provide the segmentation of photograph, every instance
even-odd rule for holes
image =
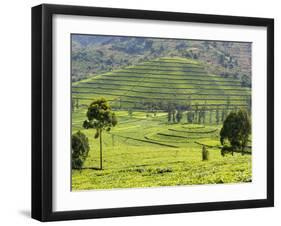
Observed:
[[[71,101],[71,191],[107,189],[154,188],[152,187],[233,184],[252,182],[252,97],[252,43],[239,41],[179,39],[156,37],[140,37],[96,34],[80,34],[72,33],[69,38],[71,39]]]

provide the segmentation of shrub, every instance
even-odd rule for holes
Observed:
[[[209,151],[207,150],[205,145],[203,145],[202,150],[202,161],[205,161],[209,160]]]
[[[88,155],[89,150],[90,150],[87,136],[83,133],[79,131],[72,135],[72,168],[77,169],[81,169]]]

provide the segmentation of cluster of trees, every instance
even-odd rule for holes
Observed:
[[[228,114],[228,110],[222,110],[220,115],[218,108],[216,111],[216,124],[223,120],[223,126],[220,132],[220,141],[223,146],[222,149],[222,154],[231,151],[233,152],[239,150],[243,153],[245,148],[247,145],[251,131],[251,122],[249,114],[247,110],[240,110],[232,111]],[[99,138],[100,144],[100,169],[103,169],[103,154],[102,135],[103,131],[110,131],[112,127],[117,126],[117,118],[106,99],[102,98],[95,100],[88,106],[87,114],[87,120],[84,121],[83,126],[86,129],[95,129],[94,137],[95,139]],[[88,155],[90,148],[87,136],[80,131],[78,131],[72,135],[72,168],[77,169],[81,169]],[[197,106],[193,111],[187,111],[187,122],[192,123],[205,123],[207,108],[198,109],[198,105],[194,105]],[[173,105],[169,105],[168,112],[168,122],[175,123],[180,123],[183,117],[183,112],[180,107]],[[202,152],[202,160],[208,160],[210,154],[204,146]],[[209,119],[212,123],[212,111],[209,112]],[[131,110],[128,114],[132,114]]]
[[[168,112],[168,122],[176,123],[180,123],[181,119],[182,121],[183,114],[181,110],[180,109],[176,110],[178,109],[169,109]]]
[[[221,155],[224,156],[229,153],[234,154],[234,152],[241,152],[241,154],[245,154],[245,149],[247,146],[251,132],[251,120],[250,115],[249,115],[247,110],[241,109],[240,110],[232,111],[227,115],[225,120],[223,121],[223,125],[220,131],[220,141],[222,146],[221,149]],[[209,153],[205,146],[206,145],[203,145],[202,150],[202,160],[205,161],[209,159]]]
[[[207,124],[207,119],[209,119],[208,123],[211,124],[214,122],[217,124],[224,121],[229,111],[229,109],[227,106],[225,109],[221,109],[221,111],[218,107],[216,110],[210,110],[203,106],[200,110],[197,105],[196,104],[194,110],[190,109],[186,111],[186,122],[189,123]],[[167,112],[167,119],[169,123],[180,123],[183,118],[184,114],[184,112],[181,108],[175,107],[173,108],[169,108]],[[215,115],[215,120],[214,118]]]
[[[243,87],[247,87],[251,88],[252,84],[251,83],[251,78],[248,76],[244,74],[244,75],[241,76],[241,86]]]

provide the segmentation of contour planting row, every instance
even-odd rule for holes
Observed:
[[[221,86],[221,84],[216,84],[214,81],[213,83],[209,82],[205,83],[207,82],[201,83],[203,82],[190,82],[186,83],[180,82],[172,82],[167,80],[159,81],[147,81],[149,79],[138,81],[142,83],[156,84],[160,85],[165,84],[173,85],[172,84],[178,85],[176,84],[183,85],[202,86]],[[109,84],[113,84],[116,82],[118,83],[122,82],[134,83],[138,82],[133,80],[127,79],[114,79],[110,78],[110,79],[103,78],[99,78],[95,80],[97,81],[96,82],[100,84],[105,83]],[[229,83],[227,84],[223,84],[224,86],[233,87],[240,87],[240,84],[235,84]]]
[[[193,74],[179,73],[164,73],[166,74],[160,73],[143,72],[125,71],[113,71],[115,72],[107,73],[102,75],[103,77],[106,76],[127,76],[139,78],[139,77],[142,78],[151,77],[165,79],[170,79],[183,78],[188,79],[189,77],[199,79],[197,78],[206,79],[211,79],[214,81],[220,81],[239,82],[240,84],[240,81],[236,79],[226,78],[221,77],[221,76],[205,74],[197,74],[191,73]]]
[[[154,67],[159,68],[177,68],[186,69],[190,70],[188,69],[192,69],[199,70],[197,69],[204,71],[204,67],[198,66],[193,64],[179,65],[163,63],[162,64],[146,63],[144,64],[137,65],[134,67],[141,67],[139,68],[145,67],[156,68]]]
[[[148,140],[154,141],[157,142],[179,143],[185,143],[192,142],[195,140],[197,140],[207,138],[212,138],[212,136],[215,140],[217,137],[217,129],[208,131],[206,132],[199,129],[196,131],[191,132],[187,130],[186,129],[185,134],[179,133],[175,131],[171,131],[169,128],[168,130],[155,133],[151,133],[145,134],[144,138]]]
[[[73,88],[72,91],[81,92],[99,92],[99,94],[108,94],[106,93],[115,94],[118,98],[118,94],[134,96],[140,96],[149,97],[157,95],[158,96],[177,97],[182,98],[186,98],[186,100],[192,100],[193,97],[198,97],[198,98],[206,96],[213,97],[225,97],[226,100],[229,97],[245,99],[249,99],[250,93],[246,92],[239,94],[239,91],[221,90],[194,89],[171,89],[167,90],[165,86],[158,89],[152,88],[148,89],[143,87],[137,87],[132,86],[132,87],[119,86],[117,87],[109,87],[109,89],[105,88],[105,89],[96,87],[92,88]]]
[[[80,92],[87,91],[91,91],[105,93],[115,93],[132,95],[136,95],[151,96],[151,94],[155,94],[160,93],[157,95],[180,95],[177,97],[184,97],[193,99],[188,95],[194,95],[198,94],[198,97],[202,96],[207,95],[211,97],[224,96],[226,99],[228,95],[234,97],[243,97],[249,100],[250,93],[249,91],[238,89],[224,89],[217,87],[214,89],[207,87],[188,87],[184,86],[184,88],[179,85],[177,87],[171,87],[167,85],[163,85],[155,87],[151,84],[139,85],[143,83],[131,85],[121,84],[105,84],[107,83],[100,84],[94,83],[96,84],[83,84],[76,86],[71,90]]]
[[[228,91],[236,91],[240,93],[242,92],[249,91],[251,90],[248,88],[241,88],[243,87],[233,88],[228,87],[226,88],[222,87],[220,88],[212,87],[210,88],[206,87],[202,88],[198,87],[194,88],[195,87],[188,88],[190,87],[173,87],[169,86],[164,88],[166,89],[164,90],[195,90],[204,91],[202,90],[217,91],[221,90]],[[162,86],[154,86],[156,85],[151,86],[138,84],[129,84],[107,83],[89,82],[78,83],[80,84],[84,84],[95,85],[99,87],[103,86],[109,86],[113,89],[116,87],[124,86],[127,87],[132,87],[136,88],[139,87],[149,89],[160,89],[164,87]]]
[[[113,134],[115,135],[122,138],[129,139],[136,141],[147,143],[153,144],[156,145],[164,146],[174,148],[178,148],[178,146],[167,144],[155,141],[148,140],[135,138],[126,136],[119,135],[117,134]]]
[[[168,75],[172,75],[176,76],[177,75],[181,76],[186,75],[186,76],[190,75],[203,76],[210,76],[205,73],[207,72],[191,71],[190,72],[190,73],[179,71],[165,71],[165,72],[157,70],[153,71],[149,70],[134,70],[134,68],[124,68],[126,69],[115,70],[117,71],[113,71],[110,73],[118,74],[122,73],[123,74],[127,73],[132,74],[142,74],[149,75],[147,74],[154,75],[163,75],[161,76]],[[190,74],[191,73],[193,74]]]
[[[135,79],[140,79],[157,80],[170,79],[174,81],[199,81],[208,82],[225,83],[230,83],[228,82],[236,83],[240,85],[240,81],[236,80],[228,81],[230,80],[222,80],[210,79],[210,77],[207,79],[193,78],[195,77],[189,78],[178,78],[172,77],[167,78],[163,77],[147,76],[143,76],[129,75],[117,75],[119,76],[113,75],[106,75],[102,77],[105,78],[115,78],[117,77],[118,79],[121,78],[121,80],[125,78],[126,79],[130,78]]]
[[[186,98],[182,98],[175,97],[171,98],[167,97],[154,97],[148,96],[150,97],[146,97],[143,95],[139,96],[135,95],[129,95],[120,93],[116,93],[116,89],[114,92],[106,93],[108,92],[90,91],[74,91],[71,93],[76,94],[103,94],[111,96],[125,97],[127,98],[140,99],[159,100],[163,100],[163,98],[166,100],[173,100],[174,102],[175,98],[176,98],[176,100],[184,101],[188,101],[188,99]],[[202,100],[207,101],[216,100],[227,101],[227,99],[225,97],[219,98],[220,97],[214,98],[207,97],[203,98],[198,98],[192,97],[192,101]],[[231,101],[247,101],[247,99],[236,98],[232,98]]]
[[[224,109],[228,108],[232,110],[240,107],[244,108],[248,107],[248,105],[241,102],[236,104],[232,103],[228,105],[225,100],[223,101],[216,101],[212,103],[209,103],[212,101],[205,103],[205,99],[200,102],[199,100],[197,104],[191,104],[190,106],[194,109],[197,105],[197,107],[201,108],[199,109],[206,108],[206,110],[215,110],[217,107],[221,107],[218,109]],[[154,101],[150,99],[144,100],[142,98],[142,101],[136,99],[136,100],[121,99],[117,98],[110,99],[110,97],[107,98],[107,96],[103,95],[104,96],[111,102],[115,104],[114,107],[123,106],[124,102],[125,103],[133,104],[130,106],[133,107],[137,104],[142,107],[145,108],[144,104],[149,103],[154,103],[156,104],[160,102]],[[75,95],[74,94],[73,99],[86,100],[90,101],[94,100],[97,96],[91,96],[93,97],[85,96]],[[186,99],[182,101],[176,101],[176,103],[183,105],[187,104],[186,103]],[[162,99],[161,99],[158,101],[166,101]],[[222,103],[217,103],[220,102]]]
[[[165,69],[155,68],[140,68],[135,67],[131,68],[126,68],[122,70],[127,71],[134,71],[139,72],[137,71],[144,72],[148,72],[146,71],[152,72],[156,71],[157,72],[176,72],[180,73],[178,72],[193,73],[197,73],[202,74],[206,73],[205,71],[200,69],[201,70],[192,70],[188,69],[190,70],[173,69],[167,69],[163,68]]]
[[[139,111],[143,110],[143,111],[147,112],[147,108],[143,105],[143,102],[131,101],[121,101],[113,99],[107,98],[110,103],[113,109],[117,110],[121,110],[128,111],[128,109],[135,109]],[[197,105],[199,108],[198,110],[205,108],[205,111],[208,112],[212,111],[213,112],[217,110],[222,111],[228,108],[229,111],[236,110],[240,108],[242,108],[246,109],[249,105],[242,105],[244,104],[238,105],[229,105],[223,104],[215,106],[216,105],[204,105],[202,102],[202,105]],[[79,101],[80,107],[82,103],[86,108],[88,104],[96,98],[94,97],[89,97],[73,96],[72,98],[76,100],[78,99]],[[191,104],[192,109],[194,109],[190,111],[194,111],[196,105],[192,105]],[[187,103],[185,102],[181,102],[183,103],[178,103],[183,105]]]
[[[153,60],[149,62],[156,63],[168,63],[179,64],[183,65],[182,64],[186,65],[187,64],[191,64],[195,66],[197,65],[198,66],[203,66],[198,62],[192,61],[194,62],[183,60],[178,60],[171,58],[167,59],[161,58],[163,59]]]
[[[120,91],[128,93],[128,92],[132,93],[147,94],[157,94],[155,95],[162,94],[173,95],[180,96],[184,96],[187,98],[192,95],[191,99],[191,101],[193,96],[203,96],[208,95],[217,96],[221,96],[221,94],[219,93],[202,93],[203,90],[200,91],[202,92],[186,92],[185,89],[181,89],[177,90],[173,89],[172,92],[167,92],[151,91],[151,87],[148,88],[148,90],[141,90],[121,88],[116,88],[115,86],[114,91]],[[72,86],[74,92],[75,91],[84,91],[99,90],[112,91],[112,87],[92,86],[85,85],[82,85],[78,86]],[[227,97],[248,97],[251,95],[247,94],[228,94],[224,96]]]
[[[134,67],[131,69],[138,71],[138,70],[143,71],[153,71],[155,70],[159,72],[187,72],[187,73],[191,72],[196,73],[196,72],[200,73],[204,73],[206,71],[202,70],[199,71],[195,70],[185,70],[180,68],[172,69],[163,69],[159,68],[147,67],[142,68]],[[131,68],[126,68],[129,69]]]

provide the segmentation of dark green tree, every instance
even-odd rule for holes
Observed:
[[[213,111],[211,109],[209,112],[209,123],[212,124],[212,119]]]
[[[216,124],[218,125],[220,120],[219,115],[219,109],[217,107],[216,112]]]
[[[228,140],[233,150],[242,150],[242,154],[243,153],[248,141],[249,136],[251,132],[251,121],[247,111],[244,110],[240,110],[236,112],[232,111],[227,117],[223,124],[223,126],[220,132],[220,141],[222,145],[226,145],[225,141]]]
[[[188,96],[187,105],[187,109],[191,109],[192,107],[192,103],[191,96]]]
[[[200,124],[201,124],[202,120],[202,111],[201,109],[198,113],[198,119],[197,123]]]
[[[128,109],[128,114],[131,118],[133,114],[133,110],[132,109]]]
[[[181,110],[178,110],[176,114],[176,119],[177,123],[180,123],[181,119],[182,119],[183,115]]]
[[[85,134],[79,131],[73,134],[72,135],[72,168],[75,169],[81,169],[88,155],[88,153],[90,149],[88,139]]]
[[[230,108],[230,98],[231,97],[227,96],[226,107],[226,111],[228,112]]]
[[[204,108],[202,111],[202,123],[205,124],[206,118],[206,111]]]
[[[252,107],[252,101],[251,94],[247,99],[247,106],[248,114],[251,115]]]
[[[221,115],[221,121],[224,122],[226,116],[226,112],[225,109],[223,109]]]
[[[168,116],[168,122],[171,122],[172,120],[172,113],[170,109],[168,112],[167,118]]]
[[[73,99],[71,99],[71,105],[72,113],[74,111],[75,105],[75,100]]]
[[[206,161],[209,160],[209,152],[204,144],[202,147],[202,161]]]
[[[103,163],[102,156],[102,134],[103,130],[110,131],[112,127],[116,126],[117,122],[117,120],[116,116],[114,112],[113,113],[109,104],[105,98],[101,98],[94,101],[90,104],[88,108],[87,115],[88,120],[84,120],[83,126],[84,128],[89,129],[91,128],[96,130],[95,136],[93,137],[97,138],[95,139],[100,138],[100,169],[102,169],[102,161]]]
[[[76,99],[76,109],[79,109],[79,99]]]
[[[187,114],[187,122],[189,123],[193,123],[194,117],[194,112],[190,111],[188,111]]]
[[[194,120],[197,121],[198,121],[198,117],[199,119],[198,114],[198,109],[199,111],[198,107],[198,103],[195,103],[195,115]]]
[[[172,111],[172,119],[173,123],[176,123],[176,115],[177,111],[175,109],[173,110]]]
[[[244,87],[251,87],[251,81],[250,77],[244,74],[243,76],[242,74],[241,81],[241,86]]]

